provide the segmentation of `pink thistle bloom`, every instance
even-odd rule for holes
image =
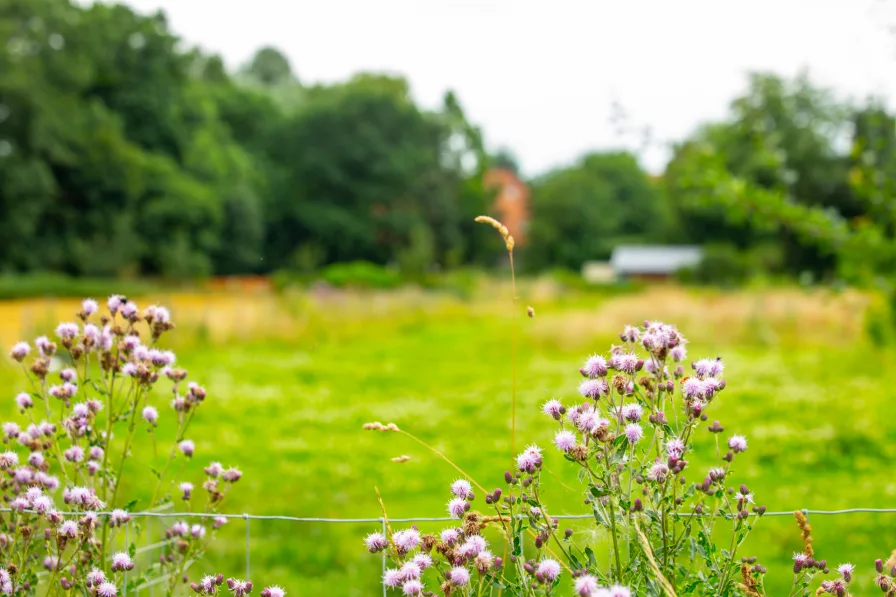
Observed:
[[[170,320],[170,314],[167,308],[162,306],[152,305],[146,309],[147,314],[152,316],[153,319],[162,323],[168,323]]]
[[[33,407],[33,401],[30,395],[24,392],[22,392],[15,397],[15,401],[20,410],[25,410],[25,409]]]
[[[425,554],[418,554],[413,558],[413,562],[420,568],[421,572],[427,568],[433,565],[433,560],[429,555]]]
[[[409,561],[402,565],[399,571],[402,576],[404,580],[418,579],[421,574],[421,569],[414,561]]]
[[[116,597],[118,590],[115,584],[106,581],[101,583],[100,583],[96,590],[97,590],[97,597]]]
[[[67,382],[66,382],[59,386],[54,385],[50,387],[49,392],[51,395],[59,399],[66,399],[71,397],[77,392],[77,386]]]
[[[31,349],[30,345],[26,342],[22,341],[15,343],[10,352],[10,357],[19,362],[23,361],[25,357],[29,354]]]
[[[702,397],[705,393],[705,385],[703,381],[694,377],[690,377],[682,382],[682,392],[685,397],[689,399],[692,399],[696,397]]]
[[[420,595],[423,589],[423,585],[419,580],[415,579],[411,579],[404,582],[402,586],[402,594],[406,596],[415,596]]]
[[[481,535],[472,535],[460,546],[459,550],[461,555],[469,558],[477,555],[487,549],[487,542]]]
[[[128,362],[122,366],[122,374],[128,377],[135,377],[137,374],[137,367],[134,363]]]
[[[113,572],[120,571],[128,571],[134,569],[134,564],[128,554],[124,552],[118,552],[112,555],[112,562],[111,569]]]
[[[468,480],[462,479],[458,479],[452,483],[450,488],[452,493],[459,498],[465,499],[469,497],[472,493],[472,487]]]
[[[459,539],[460,535],[458,530],[453,528],[449,528],[441,531],[440,536],[441,541],[449,545],[449,546],[453,546]]]
[[[576,425],[581,431],[590,433],[598,426],[600,419],[599,413],[595,409],[590,409],[580,414],[576,421]]]
[[[839,564],[837,570],[843,577],[846,582],[851,582],[852,578],[852,574],[854,570],[854,566],[850,563]]]
[[[607,361],[601,356],[593,355],[588,358],[582,368],[582,372],[590,378],[601,377],[605,376],[608,371]]]
[[[517,466],[521,471],[531,473],[535,472],[542,464],[541,448],[533,445],[529,447],[517,457]]]
[[[65,340],[69,340],[73,339],[78,335],[79,327],[76,323],[67,322],[63,322],[56,327],[56,335]]]
[[[152,425],[155,426],[157,423],[159,415],[157,409],[151,406],[146,406],[142,411],[142,415],[143,419]]]
[[[720,359],[702,359],[692,364],[692,366],[699,377],[718,376],[724,371],[724,365]]]
[[[673,438],[666,443],[666,451],[667,455],[671,458],[679,459],[683,456],[685,448],[684,442],[679,438]]]
[[[556,560],[550,559],[544,559],[539,565],[537,569],[537,573],[550,582],[552,582],[558,578],[561,573],[561,566]]]
[[[188,482],[181,482],[179,487],[183,494],[182,499],[189,500],[191,496],[191,493],[194,487],[192,483]]]
[[[25,497],[28,501],[33,503],[34,500],[42,496],[43,496],[43,492],[40,488],[36,487],[29,487],[25,493]]]
[[[555,399],[551,399],[544,404],[542,408],[542,412],[546,415],[554,418],[555,419],[559,420],[562,415],[564,411],[563,406],[561,402]]]
[[[102,330],[99,336],[98,343],[99,348],[106,352],[110,352],[113,344],[113,337],[110,325],[106,325]]]
[[[598,581],[594,576],[586,574],[577,578],[574,584],[574,591],[577,596],[582,597],[595,597],[599,588]]]
[[[482,571],[490,569],[494,563],[494,556],[488,549],[484,549],[476,555],[474,562],[478,570]]]
[[[139,309],[136,303],[132,301],[127,301],[122,304],[119,309],[121,315],[127,319],[131,319],[138,313]]]
[[[94,324],[89,323],[84,325],[83,330],[83,335],[85,340],[93,344],[97,343],[100,337],[100,331],[98,327]]]
[[[382,581],[385,586],[391,588],[395,588],[401,585],[402,581],[402,578],[399,570],[390,568],[384,572]]]
[[[180,521],[173,524],[170,531],[173,536],[183,536],[189,533],[189,526],[186,522]]]
[[[195,447],[195,443],[191,440],[184,440],[179,443],[178,447],[183,454],[188,457],[192,457],[194,453]]]
[[[33,479],[33,473],[31,469],[25,466],[21,466],[13,469],[13,477],[16,482],[22,484],[26,484],[30,483]]]
[[[73,446],[64,451],[64,455],[66,459],[71,462],[79,462],[83,461],[84,457],[84,450],[79,446]]]
[[[382,533],[376,532],[368,535],[364,540],[367,550],[371,553],[376,553],[385,549],[388,547],[388,540]]]
[[[57,570],[59,562],[58,557],[49,555],[44,558],[43,563],[44,568],[50,571]]]
[[[447,578],[450,583],[459,586],[464,586],[468,584],[470,580],[470,573],[465,567],[457,566],[448,571]]]
[[[251,581],[245,581],[229,578],[227,582],[228,587],[235,597],[243,597],[251,592],[252,586]]]
[[[639,424],[635,423],[629,423],[625,428],[625,435],[627,439],[630,444],[634,444],[641,440],[643,436],[643,429]]]
[[[392,539],[397,548],[400,553],[406,553],[419,545],[421,540],[420,532],[413,528],[411,529],[401,530],[394,533]]]
[[[73,417],[80,418],[87,418],[90,413],[88,406],[84,402],[80,402],[73,405],[72,410]]]
[[[204,471],[209,477],[216,478],[220,476],[223,472],[223,468],[220,462],[211,462],[208,467],[205,467]]]
[[[74,382],[77,378],[77,372],[72,368],[65,368],[60,371],[60,377],[63,381],[68,382]]]
[[[93,460],[102,460],[103,456],[104,456],[104,452],[102,448],[98,446],[92,446],[89,451],[89,458]]]
[[[82,311],[84,315],[88,316],[92,315],[97,312],[98,308],[97,301],[91,298],[87,298],[82,301]]]
[[[652,466],[647,475],[647,478],[652,481],[655,481],[661,483],[665,482],[666,479],[669,472],[669,468],[665,464],[661,462],[657,462]]]
[[[686,358],[687,354],[686,348],[682,345],[678,345],[670,350],[669,353],[674,362],[681,362]]]
[[[51,356],[55,351],[55,347],[51,341],[45,336],[39,336],[35,341],[35,345],[36,345],[41,356]]]
[[[626,325],[623,332],[620,335],[620,339],[624,342],[636,342],[640,337],[640,331],[635,327],[628,325]]]
[[[107,301],[107,306],[111,313],[114,314],[118,311],[126,299],[120,295],[111,295]]]
[[[226,524],[227,524],[228,520],[224,517],[220,516],[214,518],[213,523],[213,528],[217,529],[220,528]]]
[[[53,506],[52,501],[48,496],[42,495],[37,497],[32,500],[32,509],[39,513],[43,513],[47,512],[51,510]]]
[[[633,597],[629,588],[618,585],[614,585],[609,589],[608,593],[608,597]]]
[[[120,526],[129,522],[131,518],[128,513],[128,512],[122,509],[114,509],[111,513],[109,520],[111,526],[115,527]]]
[[[10,502],[10,507],[15,510],[21,512],[30,507],[28,500],[22,497],[17,497]]]
[[[627,373],[635,373],[638,366],[638,357],[632,353],[621,353],[623,354],[614,355],[611,359],[611,364],[618,370]]]
[[[9,438],[15,438],[19,436],[20,430],[19,426],[14,422],[8,422],[4,423],[2,427],[4,435]]]
[[[558,449],[562,451],[567,452],[575,446],[577,441],[576,435],[572,432],[567,430],[561,430],[556,433],[553,441]]]
[[[193,524],[190,529],[190,533],[193,538],[199,539],[203,538],[206,534],[206,528],[199,524]]]
[[[50,491],[54,491],[59,488],[60,485],[58,477],[49,475],[41,471],[40,470],[36,476],[37,481],[46,489]]]
[[[237,482],[241,478],[242,474],[241,471],[234,467],[231,467],[224,471],[221,475],[222,480],[226,482],[233,483]]]
[[[138,336],[128,335],[123,338],[120,343],[120,348],[126,355],[134,351],[138,348],[142,346],[142,342]]]
[[[469,502],[461,498],[453,498],[448,502],[447,509],[450,516],[461,519],[469,507]]]
[[[747,448],[747,441],[745,437],[740,435],[734,435],[729,438],[728,443],[729,448],[736,453],[744,452]]]
[[[634,403],[623,405],[621,409],[621,415],[627,421],[636,423],[640,421],[643,415],[643,407],[639,404]]]
[[[275,585],[263,589],[261,593],[261,597],[283,597],[287,594],[284,589],[280,587]]]
[[[76,521],[69,520],[62,523],[58,531],[60,535],[72,538],[76,537],[78,534],[78,526]]]
[[[605,379],[601,378],[584,380],[579,386],[579,391],[582,396],[589,398],[596,399],[607,394],[609,390],[609,387]]]
[[[0,468],[8,468],[17,465],[19,462],[19,455],[14,452],[7,451],[0,454]]]
[[[86,583],[88,587],[97,586],[104,582],[106,580],[105,573],[101,570],[95,567],[93,567],[91,571],[86,575]]]
[[[103,403],[95,399],[88,399],[86,403],[88,410],[93,413],[97,413],[101,411],[103,407]]]

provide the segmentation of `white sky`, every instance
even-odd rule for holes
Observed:
[[[896,99],[896,36],[887,31],[896,21],[896,0],[129,0],[125,2],[143,13],[163,8],[173,29],[187,42],[221,54],[232,68],[245,62],[261,45],[273,45],[285,52],[302,82],[333,82],[359,71],[392,71],[408,77],[415,96],[423,105],[436,107],[446,89],[454,89],[471,119],[483,127],[489,147],[508,146],[518,157],[525,172],[531,175],[572,160],[587,150],[640,145],[639,136],[619,136],[610,122],[613,102],[621,103],[633,126],[652,128],[654,141],[641,157],[650,170],[661,171],[669,142],[683,138],[701,122],[724,116],[729,101],[744,88],[748,70],[768,70],[791,76],[805,66],[816,81],[835,88],[845,96],[860,98],[872,94]]]

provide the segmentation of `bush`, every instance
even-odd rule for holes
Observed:
[[[338,263],[323,268],[319,273],[318,278],[337,287],[386,289],[398,287],[403,281],[402,276],[398,272],[367,261],[352,261],[354,262]]]
[[[116,292],[129,296],[140,296],[148,294],[158,289],[158,285],[136,281],[123,281],[100,278],[73,278],[63,274],[47,273],[20,275],[0,275],[0,299],[17,299],[48,296],[70,298],[88,296],[108,296]]]

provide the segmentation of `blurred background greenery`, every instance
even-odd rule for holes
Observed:
[[[379,486],[392,517],[442,515],[453,470],[400,436],[361,433],[366,421],[394,422],[442,450],[485,485],[500,486],[509,449],[511,291],[504,247],[490,228],[472,223],[480,213],[503,218],[517,237],[518,315],[531,304],[535,319],[520,318],[518,435],[521,441],[548,444],[551,432],[536,407],[548,398],[573,399],[582,358],[608,348],[624,325],[654,318],[677,324],[690,339],[691,356],[724,356],[728,386],[713,416],[751,442],[736,471],[770,510],[893,507],[896,423],[891,416],[896,254],[896,122],[885,98],[849,99],[806,76],[751,73],[727,110],[673,143],[661,172],[648,172],[634,150],[599,150],[534,175],[522,171],[511,149],[495,150],[451,90],[434,109],[416,101],[408,80],[397,74],[361,73],[344,81],[303,83],[282,50],[265,46],[238,69],[207,49],[191,48],[171,30],[164,14],[145,15],[123,5],[52,0],[0,0],[0,340],[3,346],[47,332],[78,310],[75,298],[125,293],[141,305],[170,304],[179,330],[167,341],[211,396],[196,421],[197,457],[187,471],[195,476],[211,458],[245,471],[227,511],[327,517],[379,516],[373,486]],[[360,539],[368,526],[252,522],[252,565],[256,581],[284,584],[291,595],[371,595],[377,589],[379,560],[364,553]],[[817,550],[832,563],[851,559],[867,587],[871,562],[896,548],[896,515],[813,518]],[[701,262],[650,280],[612,276],[600,285],[582,275],[583,265],[606,262],[619,246],[701,246]],[[746,548],[770,568],[770,595],[790,586],[789,557],[800,544],[791,519],[764,519]],[[243,523],[233,522],[202,569],[237,574],[243,567]],[[546,467],[556,480],[547,496],[556,514],[582,511],[571,470],[551,454]],[[23,382],[9,362],[0,363],[1,412],[10,415]],[[128,464],[136,496],[151,485],[146,452]],[[412,457],[402,465],[390,461],[401,453]],[[587,537],[587,523],[572,526]]]

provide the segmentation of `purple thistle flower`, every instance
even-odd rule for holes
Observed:
[[[97,588],[97,597],[116,597],[118,590],[115,584],[106,581],[99,584]]]
[[[429,555],[425,554],[416,554],[413,559],[413,563],[417,565],[421,572],[427,568],[433,566],[433,560]]]
[[[415,596],[420,595],[423,589],[423,585],[419,580],[415,579],[411,579],[404,582],[402,586],[402,591],[403,595],[408,596]]]
[[[441,531],[440,536],[441,541],[451,546],[452,546],[459,540],[460,534],[458,530],[453,528],[449,528]]]
[[[213,528],[216,529],[220,528],[223,526],[228,522],[227,518],[220,516],[218,516],[213,519]]]
[[[701,359],[691,365],[700,378],[712,376],[715,377],[720,376],[724,369],[724,366],[721,359]]]
[[[98,306],[97,301],[91,298],[87,298],[82,301],[82,311],[85,316],[90,316],[97,312]]]
[[[114,509],[111,513],[109,520],[111,526],[116,527],[123,525],[130,521],[130,516],[126,510],[120,509]]]
[[[450,516],[461,519],[469,507],[469,502],[461,498],[453,498],[448,502],[447,509]]]
[[[191,497],[191,493],[194,487],[192,483],[188,482],[183,482],[178,486],[182,492],[182,500],[189,500]]]
[[[599,588],[598,581],[593,575],[586,574],[576,578],[574,585],[574,591],[577,596],[582,597],[595,597]]]
[[[624,404],[621,409],[621,415],[627,421],[636,423],[640,421],[643,415],[643,408],[639,403]]]
[[[136,303],[132,301],[123,302],[119,308],[119,311],[124,318],[130,319],[136,316],[139,310],[139,309]]]
[[[243,597],[251,592],[252,586],[252,582],[247,580],[248,581],[237,580],[239,579],[228,578],[227,583],[228,587],[235,597]]]
[[[73,405],[72,409],[72,413],[75,418],[86,418],[90,415],[90,411],[86,403],[80,402]]]
[[[234,467],[230,467],[224,471],[221,475],[221,479],[229,483],[234,483],[240,480],[242,473],[240,470]]]
[[[421,570],[419,566],[413,561],[408,561],[402,565],[399,571],[404,581],[405,580],[418,579],[421,574]]]
[[[32,509],[39,513],[43,513],[47,512],[51,510],[53,505],[50,497],[43,495],[37,497],[32,500]]]
[[[396,546],[399,553],[406,553],[419,545],[421,540],[420,532],[413,528],[398,531],[393,534],[392,538],[393,542]]]
[[[152,425],[155,426],[157,423],[159,415],[157,409],[151,406],[147,406],[142,410],[142,415],[143,419]]]
[[[178,445],[179,449],[183,454],[189,458],[193,456],[195,448],[195,443],[191,440],[182,440]]]
[[[450,583],[457,586],[464,586],[468,584],[470,580],[470,572],[464,567],[458,566],[449,570],[447,574],[447,578]]]
[[[41,356],[51,356],[55,351],[55,345],[45,336],[40,336],[35,340],[35,344]]]
[[[682,393],[686,398],[691,399],[698,397],[703,397],[705,393],[705,385],[703,381],[697,378],[690,377],[682,382]]]
[[[79,446],[73,446],[64,451],[64,455],[66,459],[71,462],[79,462],[83,461],[84,457],[84,450]]]
[[[585,375],[591,378],[602,377],[606,375],[608,371],[607,360],[601,356],[593,355],[587,359],[581,371]]]
[[[206,535],[206,531],[205,527],[199,524],[193,524],[190,528],[190,533],[193,538],[197,539],[201,539]]]
[[[112,555],[112,562],[111,569],[113,572],[120,571],[128,571],[134,569],[134,564],[128,554],[124,552],[118,552]]]
[[[388,547],[388,539],[381,533],[375,532],[368,535],[364,540],[367,550],[371,553],[376,553],[385,549]]]
[[[91,571],[85,577],[87,586],[90,587],[99,585],[106,580],[105,573],[101,570],[95,567],[93,567]]]
[[[18,456],[15,452],[7,451],[0,454],[0,469],[5,469],[9,468],[18,464],[19,460]]]
[[[18,437],[20,430],[19,426],[14,422],[7,422],[2,425],[3,434],[5,437],[13,439]]]
[[[22,392],[15,396],[15,401],[20,410],[25,410],[25,409],[33,407],[34,403],[30,395],[24,392]]]
[[[99,446],[92,446],[89,451],[89,458],[93,460],[102,460],[104,455],[104,450]]]
[[[56,332],[57,336],[64,340],[69,340],[73,339],[78,335],[79,327],[76,323],[64,322],[57,325]]]
[[[60,377],[63,381],[68,382],[74,382],[77,378],[77,372],[72,368],[65,368],[60,371]]]
[[[116,314],[126,299],[120,295],[111,295],[107,301],[107,306],[111,313]]]
[[[576,445],[577,441],[576,435],[572,432],[568,430],[561,430],[556,433],[553,441],[558,449],[567,453],[570,450]]]
[[[59,560],[57,556],[48,555],[44,558],[43,563],[43,567],[48,570],[51,571],[58,569]]]
[[[582,381],[578,388],[581,395],[588,398],[597,399],[601,396],[606,395],[610,389],[605,379],[601,378],[594,379],[589,379]]]
[[[466,539],[466,541],[460,546],[459,551],[462,556],[468,558],[474,557],[487,548],[487,542],[481,535],[472,535]]]
[[[677,362],[681,362],[686,358],[687,354],[686,349],[684,345],[678,345],[670,350],[669,354],[673,361]]]
[[[11,358],[18,362],[22,362],[26,356],[30,353],[31,347],[27,342],[21,341],[14,344],[10,352]]]
[[[854,570],[854,566],[850,563],[839,564],[837,570],[843,577],[846,582],[851,582],[852,578],[852,574]]]
[[[517,456],[517,466],[521,471],[531,473],[538,469],[542,463],[541,449],[539,447],[532,445]]]
[[[558,420],[560,419],[564,411],[564,408],[561,402],[555,399],[551,399],[544,404],[542,408],[542,412],[546,415]]]
[[[661,462],[656,462],[650,469],[647,476],[648,480],[664,483],[669,472],[669,469],[667,465]]]
[[[627,373],[635,373],[638,368],[638,356],[632,353],[622,353],[613,356],[611,359],[611,363],[615,369]]]
[[[287,594],[284,589],[278,586],[274,585],[264,589],[260,592],[261,597],[283,597]]]
[[[390,568],[390,569],[385,570],[382,581],[385,586],[391,588],[395,588],[401,585],[402,581],[401,575],[399,570]]]
[[[635,423],[629,423],[625,428],[625,435],[627,439],[630,444],[634,444],[638,442],[643,436],[643,429],[639,424]]]
[[[78,534],[78,523],[72,520],[67,520],[62,523],[59,528],[58,532],[60,535],[72,538],[76,537]]]
[[[83,336],[85,340],[90,344],[94,344],[98,343],[100,336],[100,331],[98,327],[94,324],[89,323],[84,325],[83,330]],[[92,350],[92,346],[88,349]]]
[[[670,458],[679,459],[683,456],[685,448],[684,442],[679,438],[674,438],[667,441],[666,446],[666,453]]]
[[[747,447],[747,441],[745,437],[740,435],[734,435],[729,438],[728,442],[728,446],[733,452],[738,453],[746,451]]]
[[[462,479],[458,479],[451,484],[451,491],[456,497],[464,499],[468,498],[472,493],[472,487],[468,480]]]
[[[561,573],[561,565],[555,560],[549,559],[542,560],[537,569],[537,574],[539,574],[547,581],[552,582],[558,578]]]
[[[633,597],[629,588],[618,585],[615,585],[610,588],[608,592],[607,597]]]
[[[626,324],[623,331],[620,335],[620,339],[624,342],[636,342],[640,337],[640,332],[638,328]]]
[[[37,468],[41,467],[44,463],[45,459],[42,453],[38,451],[30,453],[28,459],[28,463],[32,466]],[[32,488],[39,492],[40,490],[37,488]]]

